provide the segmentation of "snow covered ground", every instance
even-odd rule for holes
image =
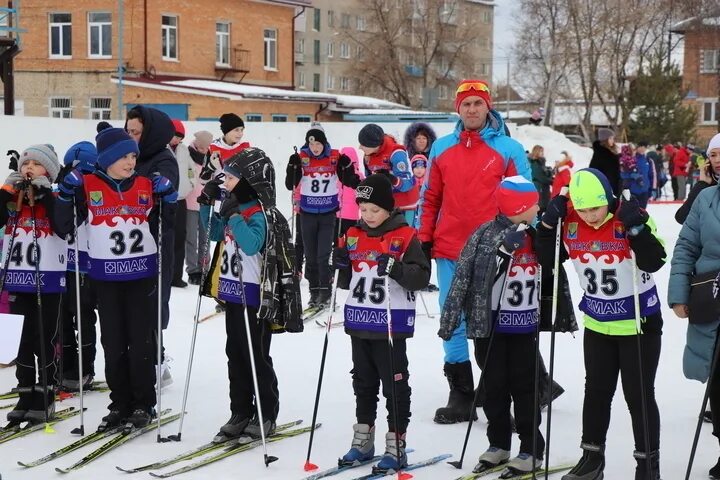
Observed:
[[[190,394],[181,443],[157,444],[155,433],[144,435],[71,475],[77,479],[126,478],[115,466],[133,467],[173,455],[208,441],[229,416],[228,386],[226,369],[224,317],[217,317],[199,326]],[[437,426],[431,421],[436,408],[445,404],[448,388],[442,373],[442,345],[436,334],[438,323],[437,294],[424,294],[432,318],[427,317],[419,301],[416,337],[408,342],[413,415],[408,433],[408,445],[416,451],[409,456],[412,463],[444,452],[459,457],[467,424]],[[704,386],[682,377],[681,358],[684,343],[685,321],[676,318],[665,306],[664,344],[656,384],[662,422],[661,456],[663,479],[672,480],[683,478]],[[355,416],[350,374],[350,341],[341,329],[332,329],[318,420],[324,424],[317,432],[311,460],[322,468],[332,467],[349,446]],[[274,337],[272,352],[280,383],[281,405],[279,423],[303,418],[308,425],[311,419],[324,330],[311,323],[303,334],[285,334]],[[554,403],[550,463],[574,463],[580,456],[581,415],[584,380],[581,331],[575,336],[557,335],[556,378],[567,392]],[[265,469],[260,448],[242,453],[190,474],[184,478],[302,479],[306,474],[303,469],[308,439],[307,435],[269,445],[269,453],[281,459]],[[34,460],[76,439],[69,432],[79,424],[78,417],[58,423],[55,434],[36,433],[0,446],[0,472],[5,480],[54,478],[54,467],[68,466],[86,454],[92,446],[35,469],[23,470],[15,461]],[[173,288],[171,303],[172,317],[165,338],[175,383],[163,391],[163,407],[180,410],[197,290],[190,287],[183,289]],[[81,138],[93,138],[94,122],[11,119],[0,117],[4,148],[21,148],[37,141],[56,142],[59,152]],[[615,401],[608,441],[606,479],[621,480],[632,478],[635,462],[632,457],[633,441],[627,409],[620,390]],[[285,163],[288,135],[299,140],[307,125],[265,125],[249,127],[247,138],[254,144],[277,152],[277,166]],[[513,133],[528,149],[535,143],[544,144],[551,160],[553,152],[569,148],[582,167],[589,159],[588,150],[572,145],[547,128],[523,127]],[[707,424],[703,426],[693,479],[707,478],[707,471],[717,460],[718,444]],[[679,228],[672,218],[678,205],[651,205],[650,212],[657,221],[670,257]],[[480,420],[474,427],[464,465],[468,472],[487,445],[484,416],[479,410]],[[106,410],[107,394],[93,393],[86,397],[85,431],[93,432]],[[416,479],[452,479],[461,474],[446,463],[413,472]],[[344,139],[337,144],[354,145],[358,126],[328,125],[327,130]],[[0,392],[15,386],[14,369],[0,369]],[[669,272],[669,264],[655,276],[661,296],[665,296]],[[385,434],[384,400],[379,401],[378,440]],[[338,475],[338,480],[349,479],[366,472],[367,468]],[[541,336],[544,358],[549,359],[549,334]],[[570,281],[575,303],[581,298],[577,281]],[[163,428],[163,436],[177,432],[177,422]],[[213,301],[204,299],[202,313],[211,312]],[[285,192],[279,189],[281,205],[290,205]],[[103,370],[102,349],[95,366],[99,373]],[[79,405],[78,399],[64,401],[58,407]],[[403,125],[390,124],[388,129],[403,133]],[[451,127],[440,124],[441,133]],[[569,278],[577,278],[568,268]],[[342,291],[337,300],[342,301],[345,295]],[[134,475],[146,479],[143,472]]]

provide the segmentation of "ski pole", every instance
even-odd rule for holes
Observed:
[[[540,314],[538,316],[535,332],[535,351],[534,374],[534,389],[533,412],[533,442],[532,446],[533,450],[532,456],[533,460],[532,480],[536,480],[536,471],[535,466],[537,451],[537,446],[539,426],[539,375],[540,353],[540,347],[539,343],[540,335]],[[539,264],[536,284],[538,304],[538,312],[541,312],[542,284],[542,268]]]
[[[16,202],[15,213],[14,217],[12,217],[14,221],[9,241],[6,249],[4,249],[7,253],[4,259],[3,273],[0,279],[0,292],[4,291],[4,285],[6,281],[10,258],[18,226],[20,213],[22,209],[25,193],[25,186],[19,192]]]
[[[46,349],[43,318],[42,317],[42,304],[40,274],[40,255],[38,243],[37,224],[35,206],[35,197],[32,183],[27,186],[28,203],[30,207],[31,217],[31,225],[33,233],[33,259],[36,277],[37,317],[37,322],[39,330],[40,348],[40,369],[42,384],[42,389],[44,410],[45,430],[46,434],[55,432],[49,422],[48,407],[48,392],[49,388],[47,374],[47,368],[48,366],[45,349]],[[28,254],[28,264],[32,260]]]
[[[80,407],[80,427],[73,429],[71,433],[84,436],[84,393],[83,358],[82,321],[80,291],[80,274],[79,265],[80,261],[78,244],[79,244],[78,212],[75,197],[73,197],[74,229],[75,277],[76,299],[76,312],[75,317],[77,325],[78,337],[78,365],[79,385]]]
[[[201,257],[201,280],[199,286],[194,319],[193,331],[191,339],[190,350],[186,375],[181,412],[180,413],[178,434],[168,436],[168,439],[175,441],[181,441],[181,437],[183,424],[189,391],[190,380],[194,358],[198,326],[200,322],[200,310],[205,280],[209,269],[206,269],[206,258],[209,254],[210,238],[210,231],[212,224],[214,201],[210,208],[205,240],[200,248],[203,248]]]
[[[297,181],[296,172],[294,168],[293,175],[293,188],[291,191],[291,222],[290,226],[291,230],[291,242],[294,247],[295,244],[295,224],[296,218],[294,194],[296,186],[296,179]],[[297,146],[293,146],[294,152],[297,156],[298,152]]]
[[[429,318],[434,319],[436,315],[430,314],[430,313],[427,306],[424,296],[421,291],[418,291],[417,294],[420,298],[426,313],[424,314]]]
[[[157,303],[158,301],[157,312],[157,333],[156,337],[157,341],[156,375],[157,405],[157,443],[169,442],[168,438],[162,437],[161,432],[161,417],[160,412],[162,412],[162,344],[163,340],[162,329],[162,271],[162,228],[163,222],[162,218],[163,208],[163,201],[162,197],[158,196],[158,253],[157,257],[158,267],[158,281],[157,286],[158,294]]]

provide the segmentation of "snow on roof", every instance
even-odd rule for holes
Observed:
[[[701,18],[698,16],[688,18],[680,21],[672,25],[670,29],[671,32],[681,34],[697,26],[699,22],[702,26],[712,27],[716,27],[720,26],[720,7],[710,12],[710,14]]]
[[[496,103],[495,108],[497,112],[505,119],[525,119],[531,117],[531,113],[524,110],[511,110],[508,112],[502,108],[502,105],[497,105]]]

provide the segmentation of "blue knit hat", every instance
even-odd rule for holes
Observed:
[[[82,141],[71,146],[66,153],[64,157],[64,165],[72,165],[78,168],[83,173],[89,173],[95,170],[98,156],[96,146],[90,142]]]
[[[96,137],[97,153],[98,151],[97,163],[99,167],[105,170],[110,166],[121,158],[130,153],[139,154],[138,145],[128,134],[123,128],[108,128],[98,133]]]

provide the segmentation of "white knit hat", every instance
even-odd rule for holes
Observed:
[[[707,153],[709,156],[710,151],[717,148],[720,149],[720,133],[717,133],[710,141],[707,149]]]

